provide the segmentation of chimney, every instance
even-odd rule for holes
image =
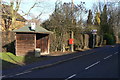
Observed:
[[[36,25],[35,23],[31,23],[31,30],[35,31]]]

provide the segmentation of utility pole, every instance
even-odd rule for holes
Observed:
[[[73,14],[74,4],[74,0],[70,0],[72,1],[72,26],[73,28],[73,17],[74,19]],[[71,44],[71,49],[72,53],[74,50],[74,46],[75,45]],[[72,30],[72,28],[71,29],[71,39],[75,38],[73,37],[73,33],[74,34]]]

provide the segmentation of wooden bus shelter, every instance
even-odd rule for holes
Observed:
[[[15,38],[16,39],[15,44],[16,55],[19,56],[31,55],[35,55],[35,51],[36,49],[40,49],[40,51],[41,49],[40,54],[43,55],[49,54],[49,45],[50,43],[49,38],[49,34],[53,33],[52,32],[47,30],[44,28],[40,26],[36,26],[34,31],[33,29],[32,31],[31,26],[26,26],[21,28],[13,31],[16,33]]]

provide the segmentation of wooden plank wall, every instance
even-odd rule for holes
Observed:
[[[46,34],[37,34],[36,37],[37,37],[36,40],[36,48],[40,48],[41,49],[41,53],[47,52],[48,54],[48,42],[49,36]]]
[[[24,34],[18,33],[16,35],[16,55],[20,56],[27,55],[34,55],[35,43],[35,34],[28,34],[22,33]]]

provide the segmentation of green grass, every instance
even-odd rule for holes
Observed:
[[[44,56],[46,57],[42,57],[28,56],[17,56],[12,53],[8,52],[2,52],[4,53],[0,53],[0,58],[2,61],[2,65],[3,69],[5,69],[12,68],[17,66],[21,66],[35,62],[45,60],[51,59],[53,57],[48,57]]]
[[[1,59],[8,62],[15,64],[20,64],[21,65],[24,61],[24,57],[22,56],[16,56],[12,53],[7,52],[5,53],[0,53],[0,59]]]

